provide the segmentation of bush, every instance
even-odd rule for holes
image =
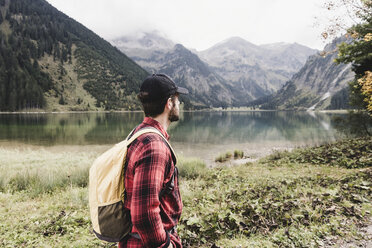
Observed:
[[[226,154],[221,154],[223,155],[218,155],[220,156],[216,157],[215,162],[221,162],[219,163],[226,162],[228,160],[225,155]]]
[[[221,154],[217,157],[215,158],[215,162],[221,162],[219,163],[225,162],[229,160],[233,157],[235,158],[233,159],[239,159],[244,157],[244,152],[240,150],[235,150],[233,154],[229,151],[223,154]]]
[[[235,150],[234,153],[234,159],[239,159],[244,157],[244,152],[240,150]]]
[[[233,155],[232,154],[231,152],[226,152],[226,153],[219,155],[215,160],[215,162],[225,162],[231,159]]]

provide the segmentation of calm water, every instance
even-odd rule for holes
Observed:
[[[212,160],[221,152],[225,152],[229,150],[240,149],[253,156],[259,156],[273,149],[278,149],[317,144],[337,139],[342,136],[333,127],[332,118],[335,114],[296,112],[186,112],[181,114],[181,120],[171,125],[168,131],[171,136],[171,142],[179,155],[200,157],[207,160]],[[42,146],[71,145],[109,145],[121,141],[131,130],[143,120],[143,113],[63,113],[61,114],[0,114],[0,143],[4,145],[12,143]]]

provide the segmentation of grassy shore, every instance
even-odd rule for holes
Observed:
[[[372,139],[346,140],[335,144],[286,152],[275,153],[256,162],[228,168],[222,167],[208,169],[203,162],[198,159],[181,158],[179,162],[180,172],[180,184],[184,205],[184,210],[178,230],[185,247],[331,247],[341,240],[363,240],[362,226],[366,224],[371,217],[372,171],[371,167],[372,149]],[[0,148],[0,247],[111,247],[111,244],[100,241],[92,234],[89,217],[87,191],[88,169],[99,152],[85,152],[77,151],[53,152],[42,149],[26,149],[21,151],[14,148]]]

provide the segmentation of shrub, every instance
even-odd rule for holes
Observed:
[[[231,159],[233,155],[232,154],[231,152],[226,152],[226,153],[219,155],[215,160],[215,162],[225,162]]]
[[[219,163],[225,162],[229,160],[230,160],[233,156],[235,160],[236,159],[243,158],[244,156],[244,152],[240,150],[235,150],[233,154],[229,151],[223,154],[221,154],[217,157],[215,158],[215,162],[221,162]]]
[[[216,157],[215,162],[222,162],[220,163],[225,162],[228,160],[224,154],[221,154],[223,155],[218,155],[220,156]]]
[[[244,157],[244,152],[240,150],[235,150],[234,153],[234,159],[239,159]]]
[[[232,158],[232,153],[230,152],[226,152],[225,157],[228,159]]]

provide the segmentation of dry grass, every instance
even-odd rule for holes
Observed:
[[[73,187],[73,186],[86,187],[88,180],[88,171],[92,162],[97,155],[96,153],[80,152],[65,152],[57,153],[41,149],[37,150],[27,149],[22,150],[14,149],[8,149],[0,148],[0,190],[6,192],[27,191],[33,196],[44,193],[51,192],[58,188]]]

